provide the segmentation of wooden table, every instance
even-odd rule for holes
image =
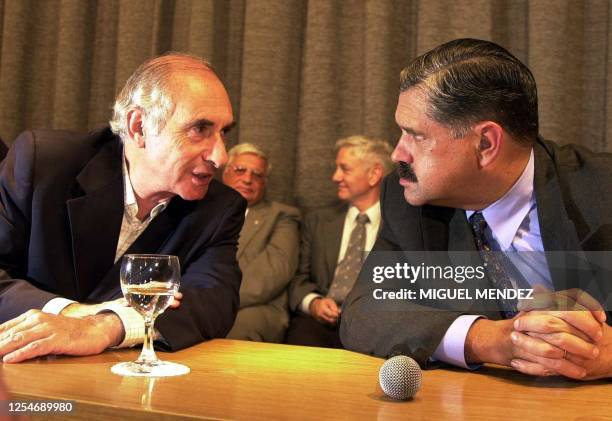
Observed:
[[[274,419],[315,419],[319,420],[354,419],[382,420],[393,419],[549,419],[553,420],[574,419],[612,418],[612,382],[581,383],[557,378],[533,378],[501,368],[489,367],[473,372],[451,369],[425,371],[422,388],[413,401],[399,402],[385,398],[377,383],[378,372],[383,360],[346,351],[226,340],[215,340],[172,354],[159,354],[165,359],[190,365],[192,372],[186,376],[154,379],[120,377],[111,373],[110,368],[114,363],[134,359],[138,355],[136,350],[110,351],[94,357],[52,357],[14,365],[3,365],[2,373],[14,399],[65,399],[75,401],[76,411],[70,415],[78,419],[146,420],[194,418],[267,420]]]

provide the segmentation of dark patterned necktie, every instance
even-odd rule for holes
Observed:
[[[500,247],[492,247],[492,243],[493,239],[489,240],[486,235],[488,225],[481,212],[475,212],[469,219],[474,234],[475,242],[492,284],[494,288],[502,290],[521,288],[529,285],[520,273]],[[500,298],[498,301],[501,307],[502,314],[507,318],[513,318],[517,313],[517,299],[510,299]]]
[[[328,292],[327,297],[332,298],[336,303],[341,304],[344,300],[352,288],[356,280],[362,265],[363,259],[363,252],[365,247],[366,237],[366,231],[365,224],[369,222],[368,214],[359,214],[356,218],[356,224],[351,233],[345,256],[337,265],[333,281]]]

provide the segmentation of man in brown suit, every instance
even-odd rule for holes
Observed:
[[[380,184],[385,175],[392,170],[391,148],[387,142],[358,136],[351,136],[337,142],[336,169],[331,179],[338,185],[338,197],[343,203],[339,206],[320,209],[311,213],[306,217],[302,235],[300,263],[296,277],[292,280],[289,292],[291,309],[294,313],[285,341],[290,344],[342,348],[337,331],[342,301],[351,289],[361,265],[362,253],[372,247],[379,229],[380,217],[380,206],[379,202]]]
[[[249,202],[244,225],[241,231],[237,256],[243,276],[240,292],[240,308],[234,325],[227,338],[269,342],[282,342],[289,322],[288,310],[287,285],[295,273],[298,264],[299,242],[299,209],[264,199],[265,188],[270,167],[267,157],[260,149],[250,143],[241,143],[230,150],[228,165],[224,168],[223,179],[225,184],[237,190]]]

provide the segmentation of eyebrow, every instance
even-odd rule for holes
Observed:
[[[235,120],[233,121],[224,127],[221,129],[227,133],[228,132],[236,126],[237,122]]]
[[[188,124],[187,125],[188,128],[200,126],[203,127],[207,127],[214,126],[214,122],[204,118],[200,118],[202,119],[197,119],[193,121]],[[236,121],[233,121],[227,125],[223,127],[223,131],[227,132],[236,126]]]
[[[423,134],[413,129],[412,128],[399,126],[400,128],[401,129],[407,133],[413,136],[422,136]]]

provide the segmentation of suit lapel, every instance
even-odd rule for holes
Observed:
[[[241,229],[239,244],[237,255],[237,259],[240,259],[242,255],[251,241],[264,224],[266,212],[270,206],[269,202],[263,200],[251,208],[250,207],[246,216],[244,225],[242,231]]]
[[[144,231],[127,250],[124,254],[149,254],[154,253],[164,254],[162,249],[181,221],[195,206],[195,202],[188,202],[183,200],[178,197],[174,197],[163,212],[159,213],[147,227]],[[92,300],[101,301],[105,301],[115,299],[121,297],[119,278],[119,274],[122,261],[122,258],[119,258],[97,285],[90,295]]]
[[[460,209],[449,208],[433,206],[422,206],[420,214],[420,219],[422,232],[425,233],[423,237],[424,249],[430,251],[445,251],[474,250],[475,248],[470,229],[466,221],[464,212]]]
[[[122,148],[118,140],[105,144],[77,177],[77,181],[85,195],[67,201],[67,206],[71,231],[73,256],[77,281],[77,293],[80,300],[85,299],[100,280],[113,265],[123,212],[123,185],[121,165]]]
[[[538,217],[543,244],[546,251],[577,250],[581,249],[575,225],[569,217],[567,211],[566,204],[563,199],[563,192],[554,163],[545,145],[538,143],[534,149],[535,161],[534,187],[536,195]]]
[[[555,160],[560,158],[553,156],[552,150],[539,140],[534,149],[535,163],[534,186],[536,196],[538,217],[543,244],[553,284],[556,290],[562,290],[577,286],[577,273],[571,270],[572,265],[566,259],[570,258],[570,254],[553,253],[557,251],[581,251],[582,249],[578,231],[574,221],[581,222],[578,214],[573,213],[571,220],[568,211],[572,212],[573,206],[570,200],[565,200],[568,194],[564,194],[562,180],[560,180],[558,168],[555,164]],[[566,166],[571,164],[565,162]],[[583,232],[581,236],[587,235]]]

